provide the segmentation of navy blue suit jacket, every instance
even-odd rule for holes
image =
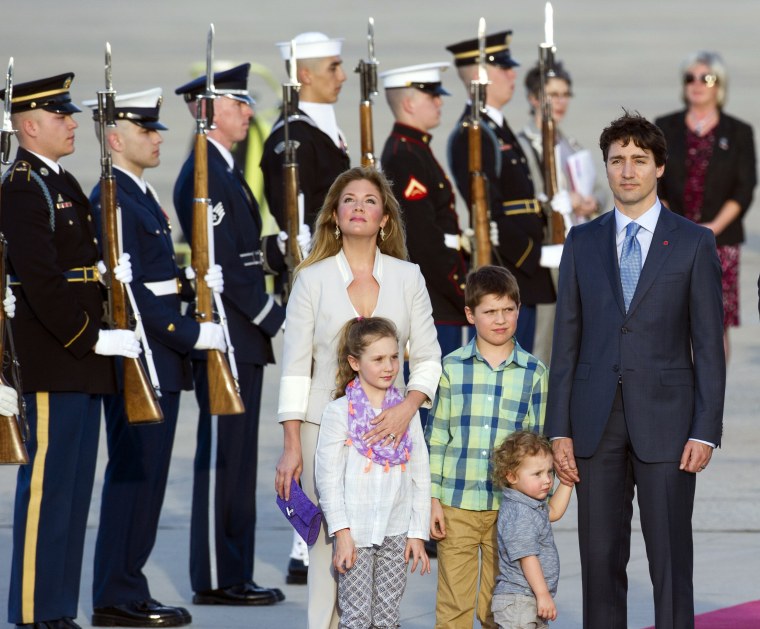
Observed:
[[[254,260],[250,253],[260,251],[262,247],[261,236],[262,225],[256,201],[239,171],[229,167],[219,150],[209,141],[208,146],[208,190],[214,212],[214,236],[215,262],[223,267],[224,289],[222,297],[237,362],[264,365],[274,361],[271,339],[279,330],[284,320],[284,309],[266,292],[264,268],[262,264],[253,264]],[[192,242],[194,150],[182,167],[174,189],[174,203],[184,233],[188,241]],[[202,352],[197,358],[206,357]]]
[[[663,208],[629,310],[625,313],[615,239],[615,212],[609,212],[588,223],[573,228],[567,236],[561,262],[545,431],[548,437],[573,437],[576,456],[592,457],[602,437],[621,377],[629,434],[636,455],[646,463],[679,460],[687,439],[694,438],[720,445],[725,381],[722,316],[721,273],[713,233]]]
[[[190,352],[199,336],[199,324],[190,317],[181,315],[182,296],[188,301],[193,296],[188,284],[182,279],[182,285],[186,287],[182,294],[158,296],[145,287],[144,283],[179,279],[181,274],[174,260],[174,251],[169,222],[156,199],[149,193],[144,193],[133,179],[115,167],[113,171],[116,182],[116,196],[122,213],[122,237],[123,251],[130,253],[133,275],[131,286],[147,334],[162,391],[173,392],[192,388],[192,373],[189,359]],[[100,184],[92,190],[90,199],[99,229],[101,224]]]

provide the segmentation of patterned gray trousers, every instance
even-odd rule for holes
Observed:
[[[338,604],[340,612],[339,629],[394,629],[400,626],[400,602],[405,589],[407,577],[407,568],[404,558],[406,535],[386,536],[381,546],[357,548],[357,560],[353,567],[344,574],[339,574],[338,589]]]

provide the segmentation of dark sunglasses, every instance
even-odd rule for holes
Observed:
[[[692,73],[686,73],[684,76],[684,84],[690,84],[696,81],[698,81],[708,86],[709,87],[713,87],[717,82],[717,76],[714,74],[704,74],[696,75]]]

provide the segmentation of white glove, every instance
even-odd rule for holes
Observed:
[[[194,269],[190,266],[186,266],[184,270],[185,276],[188,281],[192,281],[196,279],[196,275]]]
[[[226,345],[223,328],[220,324],[209,322],[200,323],[200,330],[198,338],[193,349],[202,350],[215,350],[226,351]]]
[[[462,231],[460,242],[463,250],[466,251],[468,255],[472,255],[472,246],[474,235],[474,231],[472,228],[468,227]]]
[[[569,192],[566,190],[561,190],[553,196],[550,203],[552,210],[566,216],[572,214],[573,210],[571,198]]]
[[[277,236],[277,240],[276,240],[278,248],[283,257],[286,253],[286,243],[288,239],[288,234],[284,231],[280,231]]]
[[[297,237],[297,241],[302,254],[301,258],[305,258],[310,254],[312,244],[310,227],[303,223],[299,228],[299,232]]]
[[[136,358],[141,353],[142,349],[135,333],[130,330],[120,330],[100,330],[97,343],[94,348],[95,353],[106,356],[122,356],[130,358]]]
[[[133,278],[131,262],[130,261],[130,253],[124,253],[118,258],[117,265],[113,268],[115,280],[116,279],[124,284],[130,284]],[[101,277],[101,282],[105,283],[103,278],[108,272],[107,267],[102,259],[97,262],[97,267]]]
[[[14,318],[15,314],[16,306],[16,299],[14,294],[10,287],[6,285],[6,293],[5,298],[3,301],[3,307],[6,317],[10,319]]]
[[[491,221],[489,225],[490,237],[491,243],[494,247],[498,247],[500,243],[499,242],[499,235],[498,226],[495,221]]]
[[[19,414],[18,397],[17,391],[12,387],[5,385],[0,385],[0,416],[9,417]]]
[[[209,267],[205,276],[204,275],[204,280],[209,288],[214,292],[218,294],[222,293],[224,289],[224,282],[221,265],[214,264]]]
[[[545,245],[541,247],[540,264],[541,267],[550,268],[559,268],[564,244],[556,244],[554,245]]]

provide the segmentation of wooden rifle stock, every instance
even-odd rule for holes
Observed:
[[[376,167],[376,158],[374,153],[373,120],[372,101],[368,99],[361,101],[359,111],[360,121],[361,155],[361,165],[365,167]]]
[[[482,169],[482,130],[480,122],[474,114],[468,125],[468,167],[470,179],[470,193],[471,221],[475,237],[473,269],[491,264],[491,253],[489,203],[487,185],[487,178]]]
[[[302,261],[298,238],[300,226],[299,209],[299,188],[298,165],[295,160],[286,159],[283,165],[284,205],[286,225],[286,232],[288,236],[286,243],[286,260],[288,279],[283,295],[283,303],[287,302],[293,286],[295,269]]]
[[[103,240],[111,276],[109,280],[109,309],[111,329],[129,330],[129,314],[125,286],[113,276],[113,269],[118,264],[119,250],[119,238],[115,179],[111,176],[102,176],[100,182],[101,203],[103,222]],[[139,358],[122,357],[123,373],[124,380],[123,385],[124,404],[127,419],[130,424],[157,423],[163,421],[163,416],[156,393]]]
[[[542,165],[545,194],[550,202],[558,190],[555,147],[556,141],[556,128],[551,109],[551,104],[547,103],[542,116]],[[563,244],[565,240],[565,222],[562,214],[552,209],[550,213],[551,244]]]
[[[209,209],[208,188],[208,164],[207,141],[204,133],[197,133],[195,137],[194,186],[194,200],[192,226],[192,265],[196,274],[196,320],[200,322],[213,322],[212,291],[204,280],[209,268],[209,242],[208,213]],[[207,370],[209,394],[209,410],[212,415],[230,415],[243,413],[245,408],[236,383],[224,353],[219,350],[207,350]]]
[[[20,426],[24,422],[23,413],[23,392],[17,385],[16,389],[19,397],[20,417],[14,415],[6,416],[0,416],[0,464],[28,464],[29,458]],[[6,342],[10,337],[10,324],[5,314],[4,308],[0,305],[0,357],[5,357]],[[6,252],[6,241],[0,232],[0,297],[4,298],[6,290]],[[0,384],[7,386],[13,386],[6,379],[4,375],[0,370]],[[11,368],[18,363],[10,345],[11,355],[10,360]]]

